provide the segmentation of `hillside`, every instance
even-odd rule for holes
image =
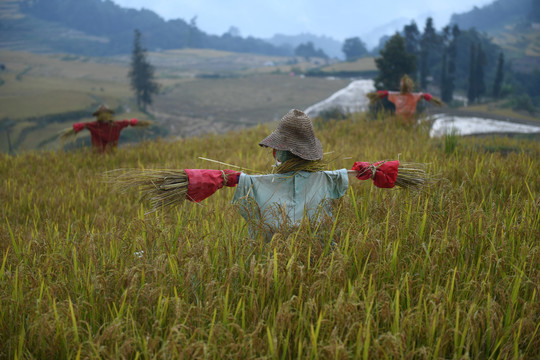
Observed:
[[[291,64],[288,58],[261,56],[209,50],[188,49],[148,53],[149,61],[155,66],[157,79],[162,86],[162,92],[154,98],[154,103],[147,113],[137,112],[127,76],[130,58],[126,56],[99,58],[64,54],[40,55],[23,52],[0,51],[0,57],[5,67],[0,73],[0,151],[9,151],[8,136],[12,151],[39,149],[54,149],[61,146],[58,137],[59,131],[69,127],[75,122],[91,120],[91,114],[100,103],[106,103],[116,110],[116,117],[120,119],[136,117],[143,120],[153,120],[155,125],[151,130],[139,131],[128,129],[122,135],[121,144],[159,136],[191,136],[209,132],[219,132],[241,128],[275,120],[292,108],[306,108],[349,84],[347,80],[291,76],[291,71],[305,71],[318,65],[299,61]],[[81,146],[88,143],[88,134],[82,133]]]
[[[475,6],[471,11],[451,15],[450,24],[456,24],[463,29],[475,28],[479,31],[483,32],[487,32],[491,34],[496,34],[504,30],[506,26],[521,23],[530,20],[529,17],[532,8],[533,0],[494,0],[493,2],[484,6],[479,8]]]
[[[191,48],[212,49],[245,53],[253,53],[271,55],[291,55],[290,50],[274,46],[264,40],[252,38],[245,38],[224,34],[220,36],[208,34],[198,29],[196,23],[188,23],[181,19],[166,21],[153,12],[145,9],[139,10],[123,8],[110,1],[92,0],[0,0],[0,11],[2,18],[0,25],[1,37],[0,48],[38,52],[63,52],[88,56],[106,56],[130,53],[135,29],[139,29],[144,36],[146,47],[154,51],[169,49]]]
[[[280,230],[271,242],[250,238],[237,208],[230,204],[234,189],[226,187],[199,204],[187,203],[177,208],[145,215],[149,203],[139,203],[139,190],[115,188],[101,177],[105,171],[123,168],[227,168],[198,158],[202,156],[258,171],[268,172],[272,163],[271,151],[256,144],[271,131],[265,126],[224,135],[171,141],[146,142],[101,157],[86,151],[28,153],[17,156],[0,155],[0,215],[4,226],[0,238],[0,358],[73,359],[135,358],[238,359],[385,359],[536,358],[540,347],[538,287],[540,280],[540,216],[537,208],[540,200],[540,143],[508,138],[459,139],[453,150],[440,139],[430,139],[425,128],[405,128],[391,121],[372,121],[360,117],[315,126],[332,170],[351,166],[354,160],[372,161],[397,158],[429,164],[428,170],[440,178],[425,192],[375,188],[370,181],[352,181],[345,197],[334,206],[337,217],[332,238],[321,235],[321,229],[306,223],[293,231]]]
[[[456,24],[463,29],[475,28],[479,31],[487,33],[492,37],[494,43],[503,48],[509,59],[514,60],[513,69],[518,72],[532,72],[536,66],[540,69],[540,19],[534,10],[533,6],[539,7],[532,0],[497,0],[480,8],[476,7],[468,12],[452,15],[450,24]]]

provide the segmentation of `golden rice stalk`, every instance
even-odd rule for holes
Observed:
[[[186,199],[189,184],[187,173],[183,170],[157,169],[132,169],[126,170],[121,169],[109,171],[105,175],[108,180],[118,189],[123,192],[127,192],[130,188],[139,188],[142,194],[140,200],[149,199],[151,207],[151,212],[161,208],[170,206],[181,205]]]

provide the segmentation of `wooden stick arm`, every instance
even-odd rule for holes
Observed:
[[[358,171],[356,170],[347,170],[349,180],[354,179],[355,179],[358,173]]]

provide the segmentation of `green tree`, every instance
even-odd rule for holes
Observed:
[[[421,34],[417,26],[416,22],[412,21],[409,25],[405,25],[403,31],[404,36],[405,40],[405,47],[407,52],[411,54],[418,55],[420,48],[420,44]]]
[[[450,89],[448,85],[449,85],[449,77],[448,66],[447,62],[448,52],[446,48],[444,50],[441,69],[441,98],[444,102],[449,103],[452,99],[451,95],[449,91]]]
[[[346,57],[346,61],[353,61],[364,56],[368,54],[368,52],[365,43],[358,37],[352,37],[354,38],[349,38],[344,41],[342,48],[342,50]]]
[[[441,90],[441,97],[444,102],[449,103],[452,101],[455,88],[456,65],[457,53],[457,39],[460,34],[459,26],[455,25],[451,28],[448,26],[443,29],[443,35],[442,37],[444,46],[441,70],[441,82],[440,86]]]
[[[429,59],[438,43],[439,39],[433,24],[433,20],[430,16],[426,21],[426,24],[420,42],[420,85],[422,89],[427,89],[427,78],[429,74],[429,67],[430,59]]]
[[[484,71],[486,63],[486,55],[482,48],[481,44],[478,44],[476,56],[475,72],[477,97],[478,98],[485,94],[486,90],[484,74]]]
[[[131,86],[135,93],[137,104],[139,108],[145,111],[146,110],[146,106],[152,104],[152,95],[159,93],[159,84],[154,79],[154,68],[146,59],[146,51],[141,44],[141,32],[136,28],[135,33],[133,50],[131,60],[131,68],[128,74],[131,81]]]
[[[486,55],[482,48],[481,44],[480,43],[476,44],[471,44],[470,56],[469,71],[469,79],[468,90],[467,94],[469,102],[473,102],[479,99],[484,94],[486,89],[485,87],[484,70],[486,63]]]
[[[504,54],[501,52],[498,59],[497,69],[492,91],[493,93],[493,97],[495,98],[499,98],[500,96],[501,89],[504,75]]]
[[[475,73],[476,56],[476,46],[473,44],[471,44],[470,47],[469,71],[467,95],[468,100],[471,104],[477,97],[477,89]]]
[[[406,74],[414,74],[416,70],[416,56],[412,54],[407,53],[405,49],[405,40],[399,33],[395,33],[386,43],[384,47],[380,52],[381,57],[375,60],[379,72],[375,80],[376,87],[380,89],[399,89],[400,81],[401,77]]]
[[[321,49],[316,50],[314,46],[313,42],[306,42],[308,43],[303,43],[299,45],[295,48],[294,53],[296,56],[300,56],[304,57],[309,60],[309,58],[314,57],[318,57],[322,58],[327,59],[328,57],[325,52]]]

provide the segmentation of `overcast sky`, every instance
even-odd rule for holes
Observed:
[[[475,6],[479,7],[494,2],[494,0],[259,0],[111,0],[121,6],[138,9],[143,8],[151,10],[167,20],[180,18],[188,22],[196,15],[198,28],[210,34],[220,35],[228,31],[231,26],[237,27],[242,37],[251,36],[259,38],[271,38],[274,34],[297,35],[303,33],[328,36],[340,41],[352,37],[365,35],[368,45],[374,41],[368,34],[375,32],[390,32],[390,36],[397,28],[402,28],[402,23],[415,19],[422,29],[426,18],[431,15],[438,30],[447,24],[452,14],[469,11]],[[392,29],[392,21],[396,29]]]

